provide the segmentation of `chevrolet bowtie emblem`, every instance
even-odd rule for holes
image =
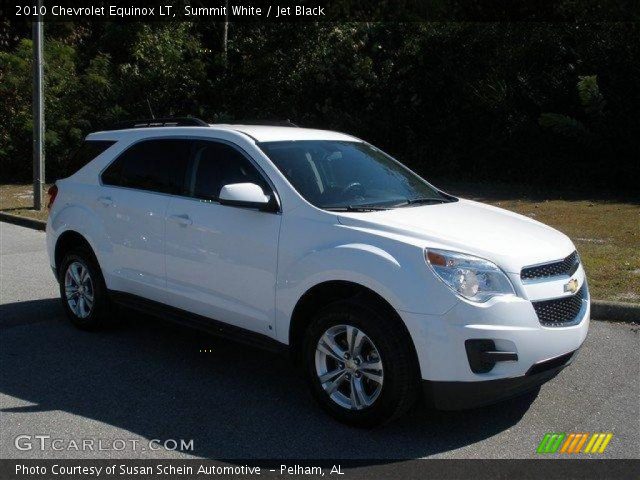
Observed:
[[[575,279],[571,279],[568,283],[564,285],[564,291],[567,292],[576,293],[578,290],[578,281]]]

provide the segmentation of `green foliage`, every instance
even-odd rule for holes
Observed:
[[[601,134],[597,129],[602,124],[594,120],[595,117],[604,116],[606,113],[604,109],[606,102],[604,98],[600,92],[596,75],[580,76],[577,85],[577,89],[580,102],[584,112],[584,117],[588,120],[590,117],[596,130],[594,133],[589,130],[582,121],[567,115],[556,113],[542,113],[539,118],[539,123],[542,127],[551,129],[555,133],[586,143],[592,143],[595,138]]]
[[[580,76],[577,85],[579,96],[581,103],[584,108],[586,113],[591,114],[602,114],[606,103],[603,97],[600,93],[596,75],[592,75],[590,76]]]
[[[179,110],[186,110],[206,79],[205,66],[200,54],[202,48],[197,38],[192,35],[190,23],[170,23],[159,26],[143,25],[139,32],[130,52],[131,60],[119,66],[119,90],[127,99],[126,104],[131,108],[139,110],[149,109],[154,112],[161,112],[165,115],[170,115]]]
[[[589,133],[583,124],[575,118],[566,115],[555,113],[542,113],[539,119],[539,124],[543,127],[552,129],[556,133],[571,137],[581,138]]]
[[[67,175],[66,160],[84,135],[122,119],[166,115],[191,115],[222,122],[268,119],[289,119],[302,125],[346,131],[375,143],[429,178],[450,176],[459,179],[548,183],[574,180],[578,169],[583,182],[594,186],[630,183],[639,176],[640,111],[639,28],[637,23],[430,23],[231,23],[226,58],[222,51],[222,24],[209,22],[140,24],[102,22],[90,24],[46,24],[45,33],[47,132],[47,178]],[[0,53],[0,156],[2,180],[28,180],[31,173],[31,42],[23,40]]]
[[[0,69],[1,73],[0,93],[3,103],[1,116],[3,120],[0,138],[0,147],[2,167],[2,177],[24,171],[28,175],[30,171],[31,153],[32,112],[31,108],[32,80],[32,41],[24,39],[20,42],[13,54],[0,51]],[[46,43],[44,53],[46,59],[45,68],[45,144],[48,156],[52,158],[68,154],[69,145],[79,145],[84,133],[80,127],[82,110],[77,110],[75,100],[77,91],[78,81],[75,70],[76,55],[75,48],[54,40]],[[53,166],[55,172],[56,164],[55,160]]]

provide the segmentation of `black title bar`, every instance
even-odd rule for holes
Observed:
[[[348,480],[371,479],[383,480],[390,479],[406,480],[415,479],[455,479],[494,480],[505,477],[511,480],[526,479],[576,479],[631,478],[639,472],[640,460],[597,460],[593,459],[541,460],[313,460],[229,460],[221,461],[186,459],[182,460],[37,460],[0,460],[0,476],[3,480],[16,479],[56,479],[63,480],[106,479],[167,479],[176,480],[224,478],[270,478],[287,479],[316,478]]]
[[[3,0],[0,13],[1,17],[16,20],[36,20],[41,13],[43,21],[141,21],[278,22],[313,21],[344,22],[553,22],[638,22],[640,18],[640,2],[633,0],[395,0],[233,0],[227,2],[223,0],[204,1],[178,0],[148,0],[144,1],[128,0],[93,1],[81,0],[44,0],[41,8],[36,0]]]

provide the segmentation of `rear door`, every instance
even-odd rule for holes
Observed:
[[[108,288],[138,295],[162,302],[166,283],[164,257],[165,214],[171,195],[183,193],[185,178],[192,141],[179,139],[152,139],[138,142],[127,149],[105,169],[101,177],[103,186],[94,202],[94,209],[101,219],[106,230],[110,248],[108,254],[106,277]]]
[[[172,197],[166,215],[166,261],[168,294],[173,306],[272,337],[275,332],[272,328],[275,314],[275,289],[278,243],[281,215],[256,209],[222,205],[217,201],[221,186],[236,183],[254,183],[259,185],[266,195],[274,195],[274,190],[266,178],[245,153],[235,146],[224,142],[202,140],[194,148],[188,191],[189,198]]]

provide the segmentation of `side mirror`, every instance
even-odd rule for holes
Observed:
[[[219,196],[219,200],[220,204],[225,205],[252,208],[256,208],[265,211],[277,211],[277,205],[275,201],[275,197],[265,195],[261,187],[252,183],[238,183],[236,184],[229,184],[222,187]]]

